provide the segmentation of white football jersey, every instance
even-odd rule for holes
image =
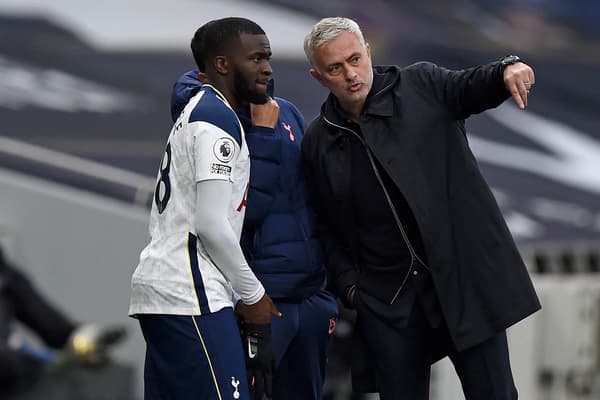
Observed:
[[[233,185],[229,216],[229,221],[238,238],[241,233],[244,216],[250,164],[243,128],[235,113],[221,94],[210,85],[205,85],[188,103],[171,130],[157,178],[157,184],[151,211],[149,228],[151,240],[141,253],[139,263],[132,277],[130,315],[145,313],[187,315],[197,315],[215,312],[225,307],[232,307],[232,287],[215,265],[195,235],[194,223],[197,182],[216,179],[231,181]]]

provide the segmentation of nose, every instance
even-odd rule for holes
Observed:
[[[271,66],[270,63],[271,62],[266,61],[263,68],[263,73],[268,76],[272,75],[273,71]]]
[[[346,68],[345,73],[346,80],[349,82],[356,80],[357,76],[357,74],[355,70],[351,68]]]

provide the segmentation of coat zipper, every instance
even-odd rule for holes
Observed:
[[[324,116],[324,120],[329,124],[340,129],[350,132],[359,140],[366,152],[375,175],[383,191],[394,218],[403,239],[409,251],[411,258],[409,268],[400,286],[397,290],[394,296],[389,304],[393,304],[406,283],[412,271],[416,261],[429,271],[429,268],[425,262],[417,255],[409,239],[397,213],[387,189],[384,184],[371,152],[363,138],[351,129],[336,124],[330,121]]]

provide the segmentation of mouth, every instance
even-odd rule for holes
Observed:
[[[268,86],[267,82],[257,81],[256,84],[256,89],[260,91],[266,91]]]
[[[348,90],[351,92],[355,92],[359,91],[362,87],[363,84],[361,82],[357,82],[348,86]]]

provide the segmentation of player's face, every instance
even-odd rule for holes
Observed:
[[[268,101],[267,88],[268,77],[273,73],[270,64],[271,51],[269,42],[265,34],[256,35],[244,33],[240,35],[240,48],[233,58],[233,78],[234,92],[239,101],[259,104],[263,104]]]
[[[313,54],[314,67],[310,71],[311,75],[336,96],[344,110],[352,114],[359,114],[372,86],[373,75],[369,45],[363,47],[357,36],[345,30],[338,37],[315,50]]]

